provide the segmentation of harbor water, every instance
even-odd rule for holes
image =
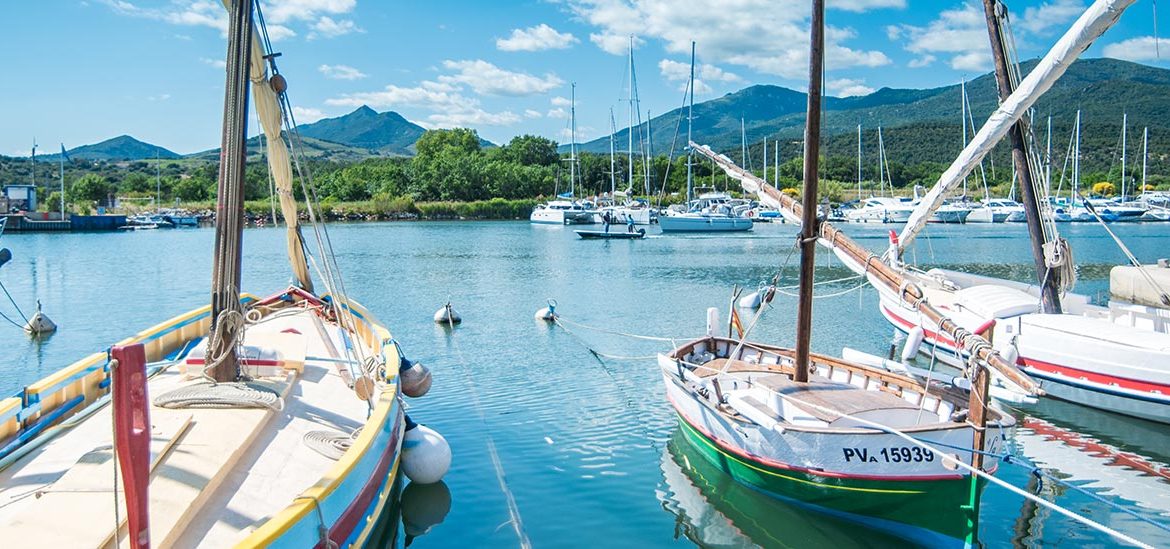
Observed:
[[[434,372],[434,388],[425,398],[409,401],[409,415],[445,435],[455,456],[444,486],[407,486],[389,521],[386,544],[416,547],[596,546],[841,547],[905,546],[904,542],[837,518],[817,515],[750,490],[706,462],[681,437],[653,357],[671,343],[630,338],[626,334],[684,339],[702,335],[708,306],[727,311],[734,284],[753,290],[779,273],[782,285],[796,284],[795,225],[759,224],[748,234],[662,236],[655,227],[640,241],[582,241],[569,228],[516,222],[404,222],[331,225],[329,231],[349,293],[388,325],[410,359],[424,362]],[[138,331],[209,302],[212,229],[118,233],[5,234],[0,241],[15,257],[0,270],[0,280],[27,316],[40,304],[61,329],[38,342],[8,323],[0,331],[0,394],[13,394],[23,386]],[[1018,410],[1012,450],[1078,488],[1038,481],[1027,467],[1005,463],[996,476],[1155,546],[1166,538],[1170,506],[1170,427],[1054,401]],[[894,330],[878,313],[876,294],[822,250],[817,271],[818,285],[813,346],[818,351],[838,355],[845,346],[885,355]],[[1025,226],[1019,224],[930,226],[906,259],[916,264],[1025,280],[1033,276]],[[987,546],[1097,546],[1114,544],[1108,537],[995,486],[987,487],[979,509],[980,541]],[[1107,300],[1109,269],[1126,258],[1100,225],[1061,225],[1079,264],[1078,292]],[[290,280],[282,228],[245,231],[244,290],[259,295],[281,290]],[[1114,229],[1141,261],[1148,263],[1170,255],[1170,224],[1113,224]],[[780,294],[752,332],[753,339],[791,346],[795,329],[795,298]],[[889,226],[846,226],[846,231],[875,252],[886,249]],[[449,300],[464,322],[453,330],[434,324],[432,314]],[[535,321],[532,314],[554,298],[566,328]],[[19,323],[21,314],[4,298],[0,311]],[[1105,501],[1124,505],[1132,515],[1111,508]]]

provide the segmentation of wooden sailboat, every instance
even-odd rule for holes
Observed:
[[[1015,161],[1021,181],[1038,283],[1031,284],[939,269],[923,272],[905,267],[901,275],[917,284],[933,303],[953,311],[953,320],[968,330],[988,332],[1001,352],[1011,357],[1052,396],[1096,408],[1170,424],[1170,311],[1159,305],[1162,291],[1150,290],[1160,285],[1141,280],[1128,284],[1150,295],[1144,303],[1113,301],[1106,307],[1092,305],[1088,296],[1069,293],[1075,274],[1071,250],[1056,230],[1055,213],[1043,195],[1043,186],[1031,183],[1039,164],[1027,150],[1024,130],[1013,129],[1026,110],[1081,52],[1132,4],[1132,0],[1098,0],[1028,77],[1013,90],[995,16],[999,12],[991,0],[985,0],[1003,104],[927,196],[940,197],[970,170],[993,144],[1011,129]],[[899,330],[916,335],[913,339],[926,343],[917,350],[937,352],[939,360],[962,366],[970,356],[917,309],[902,303],[896,291],[878,286],[882,314]],[[900,236],[895,250],[898,256],[914,240],[930,208],[917,212]],[[938,201],[923,199],[927,207]],[[1074,155],[1074,172],[1080,171]],[[866,267],[854,265],[858,273]]]
[[[363,546],[372,534],[395,486],[407,424],[401,400],[399,369],[404,360],[395,338],[366,310],[345,295],[327,246],[317,258],[327,292],[314,292],[297,221],[288,151],[280,134],[282,124],[293,137],[283,77],[278,72],[265,34],[254,29],[252,0],[225,0],[230,24],[211,304],[134,334],[25,388],[16,397],[0,400],[0,536],[8,542],[48,547],[164,546],[253,547]],[[265,297],[239,293],[243,178],[249,82],[268,140],[268,155],[288,225],[289,255],[298,284]]]
[[[987,406],[987,367],[993,368],[1028,388],[1032,382],[995,353],[980,336],[960,331],[891,270],[876,262],[871,275],[903,291],[907,298],[938,317],[939,324],[969,346],[978,358],[972,361],[970,395],[872,367],[811,352],[813,265],[818,238],[854,261],[866,262],[873,257],[829,224],[819,220],[816,205],[824,36],[824,0],[813,0],[808,110],[805,137],[803,205],[710,149],[691,143],[691,148],[715,161],[725,172],[787,216],[801,221],[801,269],[796,348],[791,349],[713,334],[681,346],[658,358],[668,397],[678,415],[682,432],[698,451],[737,480],[768,493],[932,546],[972,544],[977,530],[978,499],[984,482],[971,471],[993,472],[999,464],[996,455],[1003,446],[1003,428],[1013,424],[1012,418]]]

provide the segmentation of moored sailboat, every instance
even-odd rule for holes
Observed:
[[[224,0],[229,12],[228,49],[211,303],[121,340],[108,352],[95,353],[23,389],[17,397],[0,400],[0,534],[6,539],[53,547],[116,546],[365,546],[392,494],[403,453],[403,439],[412,437],[401,398],[400,366],[409,364],[389,331],[359,304],[348,298],[327,240],[319,237],[317,263],[326,292],[315,292],[297,219],[289,152],[281,135],[282,125],[295,148],[297,141],[282,74],[278,73],[262,21],[252,0]],[[240,293],[243,215],[242,199],[249,83],[268,142],[269,161],[288,227],[288,253],[296,284],[265,297]]]
[[[883,264],[874,263],[870,276],[901,290],[906,299],[935,315],[940,325],[968,346],[975,356],[969,375],[974,389],[967,395],[876,368],[810,352],[814,261],[817,241],[836,250],[845,260],[867,264],[872,257],[833,226],[818,219],[817,195],[824,32],[824,1],[814,0],[805,142],[802,205],[710,149],[690,143],[691,148],[708,157],[746,189],[801,224],[800,285],[795,349],[789,349],[738,338],[717,336],[709,319],[708,336],[688,343],[658,357],[668,397],[689,440],[707,459],[741,482],[771,494],[933,546],[973,544],[982,475],[995,471],[1004,428],[1013,421],[987,405],[987,368],[993,368],[1027,388],[1032,382],[996,353],[980,336],[962,331],[924,300],[921,292]]]

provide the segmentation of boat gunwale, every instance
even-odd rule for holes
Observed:
[[[898,389],[910,387],[921,393],[951,404],[957,408],[967,405],[955,396],[929,389],[911,378],[891,372],[875,370],[863,365],[853,363],[818,353],[810,353],[810,358],[816,361],[838,366],[861,373],[867,376],[873,375],[888,383],[890,378],[903,384]],[[813,433],[884,435],[889,431],[868,427],[824,427],[800,425],[783,422],[783,428],[787,431],[795,431]],[[936,423],[897,428],[902,433],[913,433],[945,431],[957,429],[974,428],[969,423],[954,421],[941,421]],[[682,350],[689,350],[699,343],[714,341],[723,341],[733,345],[739,345],[739,340],[714,336],[705,336],[686,343],[667,353],[659,355],[673,361],[681,361],[678,355]],[[988,406],[988,427],[1009,427],[1015,423],[1010,416]],[[793,350],[766,344],[745,341],[743,347],[766,352],[772,352],[780,356],[788,356]],[[702,398],[696,398],[697,401],[723,416],[734,421],[757,425],[757,423],[746,418],[740,419],[716,407]],[[693,393],[675,373],[664,370],[665,376],[686,392]],[[761,367],[781,365],[761,365]]]

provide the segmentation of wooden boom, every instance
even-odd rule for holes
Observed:
[[[900,299],[909,306],[917,309],[938,326],[940,332],[952,338],[960,348],[977,357],[1012,383],[1033,395],[1042,395],[1043,391],[1036,382],[997,352],[988,340],[959,326],[926,300],[924,292],[881,258],[859,245],[828,221],[820,221],[818,236],[821,243],[832,249],[839,250],[863,268],[865,273],[872,283],[879,284],[899,295]],[[732,160],[715,152],[708,147],[691,142],[690,146],[695,152],[712,160],[731,177],[739,181],[746,191],[757,194],[762,201],[778,208],[787,219],[800,222],[803,211],[802,205],[795,199],[782,193],[762,179],[736,165]]]

